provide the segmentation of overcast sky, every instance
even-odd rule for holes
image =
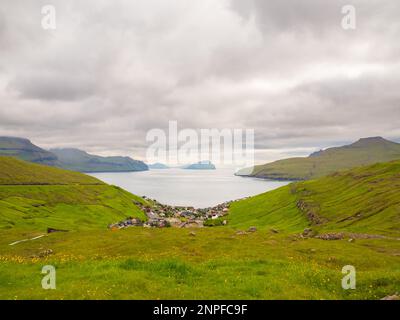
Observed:
[[[396,0],[351,0],[357,12],[356,30],[342,29],[342,7],[349,1],[305,0],[201,0],[51,1],[2,0],[0,8],[0,135],[27,137],[42,147],[78,147],[97,154],[126,155],[143,159],[147,145],[145,137],[149,129],[166,128],[169,120],[177,120],[180,128],[255,128],[257,162],[264,162],[283,157],[308,154],[316,149],[351,142],[361,137],[382,136],[400,142],[400,2]],[[56,8],[56,30],[42,29],[42,5],[51,4]]]

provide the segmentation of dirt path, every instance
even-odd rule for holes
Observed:
[[[43,237],[47,235],[43,234],[38,236],[37,236],[33,238],[30,238],[17,241],[14,242],[9,244],[11,246],[15,245],[19,243],[29,241],[38,239]]]

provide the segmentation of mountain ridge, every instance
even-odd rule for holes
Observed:
[[[125,156],[111,156],[105,157],[91,154],[80,149],[74,148],[54,148],[49,150],[59,158],[60,166],[65,169],[88,173],[101,172],[122,172],[143,171],[147,171],[148,167],[144,162]]]
[[[52,153],[37,146],[32,143],[29,139],[9,136],[0,136],[0,156],[9,156],[16,157],[23,160],[40,164],[51,165],[57,165],[57,157]]]
[[[373,164],[380,162],[386,162],[400,159],[400,144],[385,139],[381,137],[370,137],[368,138],[362,138],[351,144],[343,146],[329,148],[315,152],[306,157],[300,157],[284,159],[262,165],[255,166],[254,168],[247,168],[236,173],[238,176],[246,176],[278,180],[307,180],[325,176],[337,171],[349,169],[360,166]]]
[[[45,165],[81,172],[119,172],[142,171],[148,170],[148,166],[144,162],[125,156],[104,157],[90,154],[85,151],[75,148],[56,148],[48,150],[43,149],[32,143],[29,139],[17,137],[0,136],[0,156],[9,156],[30,162]]]

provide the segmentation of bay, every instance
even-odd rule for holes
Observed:
[[[118,186],[134,194],[141,196],[145,196],[158,201],[164,204],[178,206],[191,206],[197,208],[204,208],[214,206],[223,202],[242,198],[255,195],[281,187],[289,183],[284,181],[276,181],[245,177],[234,176],[234,170],[229,168],[221,168],[214,170],[192,170],[176,169],[172,169],[154,170],[139,172],[103,173],[92,173],[91,175],[107,183]]]

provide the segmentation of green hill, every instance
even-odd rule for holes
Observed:
[[[12,137],[0,137],[0,156],[9,156],[16,157],[23,160],[36,163],[50,165],[57,165],[57,157],[52,153],[42,149],[33,144],[27,139]]]
[[[148,167],[144,162],[132,159],[129,157],[112,156],[114,157],[105,157],[89,154],[82,150],[71,148],[66,148],[62,149],[51,149],[50,151],[58,157],[61,168],[82,172],[119,172],[142,171],[147,171]]]
[[[68,171],[58,168],[30,163],[11,157],[0,157],[0,185],[72,185],[76,184],[91,185],[99,185],[104,183],[93,177],[74,172]]]
[[[294,183],[276,190],[244,200],[233,203],[230,210],[230,225],[239,228],[254,226],[262,228],[273,228],[283,231],[301,231],[309,226],[318,232],[347,232],[376,234],[400,237],[400,161],[386,163],[380,163],[369,166],[357,168],[337,173],[315,180]]]
[[[400,144],[386,140],[380,137],[374,137],[372,138],[364,138],[350,145],[326,149],[312,154],[308,157],[290,158],[263,165],[256,166],[251,170],[248,169],[237,172],[238,175],[281,180],[306,180],[321,177],[337,171],[380,162],[386,162],[400,159]]]
[[[51,167],[34,164],[7,157],[0,157],[0,229],[14,229],[18,231],[43,232],[49,227],[59,229],[77,230],[92,229],[106,229],[108,224],[122,220],[129,216],[145,219],[144,213],[134,203],[138,201],[144,203],[142,199],[131,194],[117,187],[108,185],[92,177],[79,173]]]

